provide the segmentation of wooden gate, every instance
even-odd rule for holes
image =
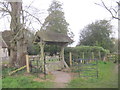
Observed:
[[[61,60],[59,56],[55,55],[53,56],[47,56],[45,57],[46,65],[46,71],[49,72],[63,69],[64,68],[64,64]]]
[[[78,58],[80,59],[73,59],[72,62],[72,71],[79,74],[77,75],[80,77],[97,77],[98,79],[98,60],[96,59],[82,59]]]
[[[112,54],[111,52],[111,54],[107,54],[106,58],[107,58],[108,61],[111,61],[115,63],[119,62],[118,56],[120,55],[120,54],[116,53]]]
[[[39,55],[26,55],[26,62],[27,68],[27,72],[40,73],[41,72],[48,73],[52,71],[60,70],[64,68],[64,64],[62,60],[61,60],[59,56],[54,56],[56,55],[52,56],[45,56],[44,60],[41,59]]]

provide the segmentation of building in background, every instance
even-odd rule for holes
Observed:
[[[6,43],[3,39],[2,37],[1,41],[2,39],[2,46],[1,53],[2,61],[5,60],[9,60],[8,49],[8,47]]]

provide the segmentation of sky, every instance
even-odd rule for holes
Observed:
[[[113,30],[117,33],[112,36],[116,37],[118,36],[117,31],[118,31],[117,20],[113,19],[111,20],[111,18],[111,16],[109,12],[104,8],[100,6],[95,4],[96,3],[97,3],[101,4],[101,0],[57,0],[60,1],[62,4],[63,2],[63,10],[65,14],[65,18],[68,23],[69,23],[69,27],[74,34],[75,35],[74,40],[75,42],[71,45],[74,46],[78,43],[79,38],[79,34],[82,29],[87,25],[91,23],[96,21],[97,20],[101,20],[105,19],[110,20],[112,25],[114,26]],[[45,18],[48,14],[47,13],[47,8],[48,10],[50,3],[51,5],[52,0],[23,0],[23,4],[25,5],[29,5],[30,4],[34,7],[35,7],[44,12],[41,16],[41,21],[43,22]],[[7,29],[7,30],[9,29],[8,18],[3,18],[5,19],[0,19],[1,26],[0,24],[0,30],[2,30],[2,31]],[[116,2],[115,1],[117,0],[103,0],[109,8],[109,6],[117,6]],[[34,26],[37,29],[35,30],[39,29],[37,25],[35,23]]]

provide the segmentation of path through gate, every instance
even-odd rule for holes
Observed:
[[[60,56],[56,55],[52,56],[47,56],[45,57],[46,65],[46,71],[49,72],[63,69],[64,67],[64,65],[60,58]]]
[[[31,72],[35,73],[42,72],[42,61],[40,60],[40,56],[36,55],[31,55],[33,56],[29,56],[29,64],[31,68],[30,67],[30,72]]]
[[[62,60],[61,60],[59,56],[56,55],[52,56],[48,56],[46,55],[43,61],[42,59],[41,59],[39,55],[27,55],[27,59],[28,57],[27,61],[26,65],[27,63],[27,72],[38,73],[43,73],[41,72],[46,73],[48,73],[52,71],[60,70],[64,68],[64,64]]]
[[[72,62],[72,72],[78,73],[78,76],[81,77],[97,77],[98,79],[98,60],[96,59],[84,59],[78,58],[80,59],[73,59]]]

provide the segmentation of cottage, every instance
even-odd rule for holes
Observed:
[[[10,51],[10,41],[12,37],[12,32],[10,30],[6,30],[2,32],[0,32],[1,33],[0,37],[1,37],[0,41],[1,41],[0,47],[1,46],[0,52],[1,54],[2,60],[8,60],[9,59]]]
[[[8,51],[8,47],[6,43],[3,39],[2,37],[1,40],[1,49],[0,53],[1,51],[1,56],[2,60],[8,60],[9,58]]]

